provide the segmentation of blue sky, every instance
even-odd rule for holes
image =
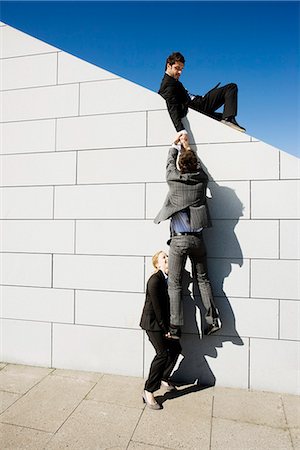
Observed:
[[[236,82],[239,87],[239,103],[238,122],[247,128],[247,133],[274,146],[300,157],[300,113],[299,36],[300,2],[209,1],[182,1],[134,1],[82,2],[78,1],[28,2],[1,1],[1,20],[10,25],[72,54],[157,92],[164,70],[165,59],[172,51],[180,51],[186,57],[186,65],[181,80],[189,91],[202,95],[218,82]]]

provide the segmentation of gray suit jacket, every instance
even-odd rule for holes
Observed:
[[[208,176],[201,167],[200,161],[198,157],[198,171],[194,173],[181,174],[176,165],[178,150],[172,147],[171,147],[168,155],[166,167],[166,180],[169,187],[169,191],[165,200],[162,208],[153,221],[157,224],[163,221],[169,219],[173,214],[184,209],[189,208],[190,212],[190,219],[191,227],[195,229],[203,227],[210,227],[211,225],[208,208],[206,202],[206,191],[208,180]]]

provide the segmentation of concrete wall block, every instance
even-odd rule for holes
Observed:
[[[8,188],[0,188],[0,199],[1,197],[0,216],[1,219],[48,219],[52,218],[53,212],[53,187],[10,187]]]
[[[262,390],[285,393],[300,394],[299,373],[300,342],[295,342],[280,340],[250,339],[250,388],[256,390]]]
[[[146,113],[141,112],[139,113],[115,114],[108,115],[90,116],[73,118],[59,119],[57,125],[57,150],[76,150],[105,148],[146,146]],[[134,132],[131,128],[134,123]]]
[[[79,152],[78,157],[78,184],[95,183],[109,183],[160,182],[165,182],[165,166],[163,163],[158,165],[158,161],[167,159],[168,148],[164,147],[156,148],[129,148],[102,150]]]
[[[139,257],[109,256],[61,255],[54,255],[54,263],[53,286],[57,288],[89,289],[96,290],[128,292],[144,292],[144,267],[143,258]]]
[[[2,155],[2,186],[48,185],[59,184],[74,184],[76,180],[76,152],[65,152],[63,153],[49,153],[39,154],[17,155]]]
[[[280,303],[280,338],[289,340],[300,340],[300,301],[295,301],[282,300]]]
[[[51,367],[51,324],[46,323],[17,320],[6,320],[2,319],[0,322],[2,339],[1,346],[1,361],[9,363],[22,364],[40,366]]]
[[[73,325],[53,324],[53,367],[59,368],[79,370],[87,370],[108,373],[117,373],[121,375],[134,376],[142,376],[142,355],[143,347],[141,330],[135,330]]]
[[[79,86],[74,83],[69,85],[65,85],[45,87],[39,87],[28,89],[22,89],[0,92],[0,100],[2,104],[0,119],[4,122],[23,120],[42,119],[71,116],[78,116],[78,98]]]
[[[285,152],[281,151],[280,152],[280,178],[283,179],[300,179],[300,158],[298,158]]]
[[[55,218],[73,218],[92,219],[96,218],[109,219],[140,219],[144,217],[144,185],[132,184],[118,185],[104,185],[67,187],[67,186],[55,187]]]
[[[300,300],[300,280],[299,276],[300,270],[300,261],[290,260],[264,260],[251,260],[251,297],[268,298],[278,298],[292,300]]]
[[[269,219],[275,218],[284,219],[300,219],[300,181],[294,180],[282,180],[280,181],[253,181],[251,187],[251,210],[252,218]]]
[[[7,285],[15,285],[49,287],[51,286],[51,255],[33,254],[11,253],[0,254],[1,267],[0,276],[0,284]]]
[[[250,219],[250,185],[249,181],[230,181],[226,182],[220,181],[222,182],[209,182],[207,193],[209,210],[212,219]]]
[[[0,242],[0,251],[7,252],[57,253],[73,253],[75,244],[74,233],[74,221],[68,221],[42,220],[35,221],[29,220],[24,221],[18,220],[0,221],[0,234],[2,238]]]
[[[232,342],[224,340],[224,338],[215,336],[213,337],[209,336],[206,340],[211,341],[204,344],[208,346],[206,350],[207,358],[207,362],[216,379],[216,386],[222,386],[246,389],[248,388],[248,358],[249,348],[248,339],[244,339],[239,345],[234,345]]]
[[[9,26],[5,26],[0,28],[0,41],[6,44],[1,46],[0,51],[0,58],[6,58],[18,56],[24,56],[36,54],[46,53],[57,52],[57,48],[47,44],[44,42],[26,34]]]
[[[183,119],[183,124],[189,133],[191,143],[203,144],[230,142],[231,144],[237,142],[250,142],[250,136],[239,132],[219,122],[193,110],[189,110],[187,118]],[[148,116],[148,141],[149,145],[169,145],[177,133],[166,109],[162,111],[149,111]],[[164,100],[162,106],[166,108]]]
[[[183,359],[180,358],[178,366],[175,370],[173,376],[174,380],[183,381],[190,383],[198,382],[203,385],[213,385],[215,382],[217,386],[223,386],[247,389],[248,385],[248,340],[241,341],[240,345],[236,345],[224,338],[217,336],[211,336],[208,338],[201,339],[196,335],[184,335],[181,341]],[[146,375],[149,367],[146,367],[145,373]]]
[[[76,253],[83,254],[99,254],[122,255],[137,255],[142,256],[146,255],[150,256],[156,252],[160,245],[166,242],[169,236],[169,224],[166,222],[157,227],[152,221],[138,220],[140,221],[126,220],[101,220],[103,221],[94,220],[92,221],[78,221],[76,228]],[[112,239],[109,238],[111,235]]]
[[[82,60],[74,56],[64,52],[58,52],[58,83],[60,84],[88,81],[101,80],[120,78],[114,74],[102,69],[99,67]]]
[[[231,322],[234,318],[237,334],[243,338],[249,337],[278,339],[278,326],[279,304],[279,300],[261,299],[231,298],[229,299],[230,307],[226,309],[226,301],[223,299],[216,299],[217,304],[219,309],[222,322],[222,334],[226,335],[228,326],[231,327]],[[226,312],[229,308],[230,313]],[[225,318],[223,315],[223,310],[225,314]],[[232,319],[232,313],[234,317]]]
[[[168,186],[166,182],[162,183],[146,183],[146,219],[154,219],[163,205],[165,199],[168,192]]]
[[[32,320],[36,321],[74,323],[74,292],[70,290],[39,288],[19,287],[9,286],[0,286],[1,317],[9,319]]]
[[[300,259],[300,220],[280,220],[280,258],[285,259]]]
[[[242,220],[238,222],[235,220],[213,220],[213,226],[205,231],[208,255],[212,257],[237,258],[278,258],[279,254],[278,244],[279,238],[279,230],[278,221]]]
[[[138,111],[150,110],[164,108],[164,100],[157,94],[143,87],[124,79],[119,78],[119,79],[95,82],[82,83],[80,91],[80,115],[101,114],[121,112]]]
[[[12,122],[0,124],[1,139],[2,143],[0,152],[8,154],[9,153],[44,152],[53,151],[55,150],[55,119],[47,119],[39,121]]]
[[[278,154],[279,150],[263,142],[244,142],[228,143],[224,142],[217,145],[204,145],[198,146],[198,154],[207,170],[213,180],[231,181],[232,180],[242,180],[279,179],[279,158]],[[229,161],[233,162],[231,165]]]
[[[54,85],[56,84],[57,68],[57,53],[52,53],[48,54],[16,58],[12,58],[0,60],[0,70],[1,76],[0,85],[0,89],[3,90]]]
[[[75,317],[76,324],[87,325],[96,325],[104,327],[130,328],[139,329],[139,324],[144,302],[144,294],[140,293],[109,292],[91,291],[82,291],[76,291],[76,310]]]
[[[209,278],[211,282],[214,294],[217,296],[224,296],[224,294],[228,297],[249,297],[249,284],[250,264],[249,260],[223,258],[224,259],[212,258],[208,257],[208,270]]]

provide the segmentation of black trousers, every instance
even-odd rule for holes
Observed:
[[[224,119],[228,117],[237,115],[237,95],[238,89],[236,84],[231,83],[222,87],[213,89],[203,96],[196,95],[194,99],[190,101],[189,106],[190,108],[219,120]],[[215,111],[224,105],[223,113],[216,113]]]
[[[151,364],[148,378],[145,384],[145,390],[152,392],[152,393],[160,388],[161,382],[163,380],[167,382],[175,365],[179,355],[181,352],[181,346],[178,340],[170,339],[165,338],[163,332],[157,331],[146,331],[148,337],[156,352],[156,354]]]

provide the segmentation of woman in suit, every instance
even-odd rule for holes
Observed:
[[[143,395],[143,400],[149,408],[158,410],[162,408],[155,400],[153,393],[162,386],[169,391],[176,389],[169,380],[169,378],[181,351],[179,340],[171,338],[169,333],[170,313],[169,299],[167,286],[168,270],[168,257],[165,252],[159,251],[152,257],[152,262],[155,269],[155,273],[151,275],[147,283],[145,304],[143,310],[140,323],[141,328],[145,330],[151,343],[155,350],[156,354],[151,364],[148,378],[145,384]]]

